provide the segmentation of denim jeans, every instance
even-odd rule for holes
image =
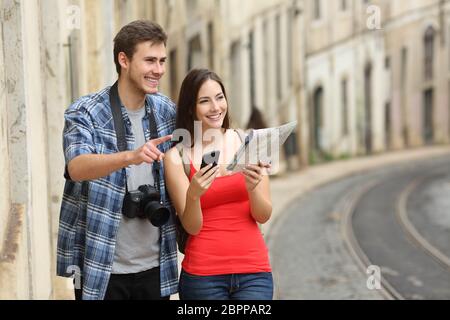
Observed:
[[[207,276],[200,276],[189,274],[182,269],[179,284],[179,296],[181,300],[272,300],[273,296],[273,280],[271,272],[252,273],[242,274],[234,274]]]

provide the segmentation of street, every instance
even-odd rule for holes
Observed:
[[[303,194],[286,208],[268,238],[276,286],[275,299],[450,299],[449,232],[450,228],[449,217],[448,185],[450,174],[450,157],[442,156],[433,159],[409,161],[376,169],[338,180]],[[381,273],[381,288],[368,288],[368,266],[380,267]]]

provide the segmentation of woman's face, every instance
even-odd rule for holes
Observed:
[[[211,128],[218,129],[222,127],[225,116],[227,112],[227,102],[221,87],[219,83],[213,80],[209,79],[201,85],[198,95],[196,105],[196,112],[197,120],[201,121],[204,130]]]

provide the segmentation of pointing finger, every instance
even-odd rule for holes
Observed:
[[[158,138],[151,140],[152,144],[156,146],[160,144],[170,140],[172,139],[172,135],[166,135],[166,136]]]
[[[147,145],[148,149],[152,152],[159,156],[160,155],[163,153],[154,145],[150,143],[148,144]]]

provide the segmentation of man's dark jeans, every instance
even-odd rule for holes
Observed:
[[[158,267],[138,273],[128,274],[111,274],[104,300],[169,300],[171,296],[163,297],[160,296],[160,268]],[[81,300],[82,294],[82,289],[75,289],[75,300]]]

